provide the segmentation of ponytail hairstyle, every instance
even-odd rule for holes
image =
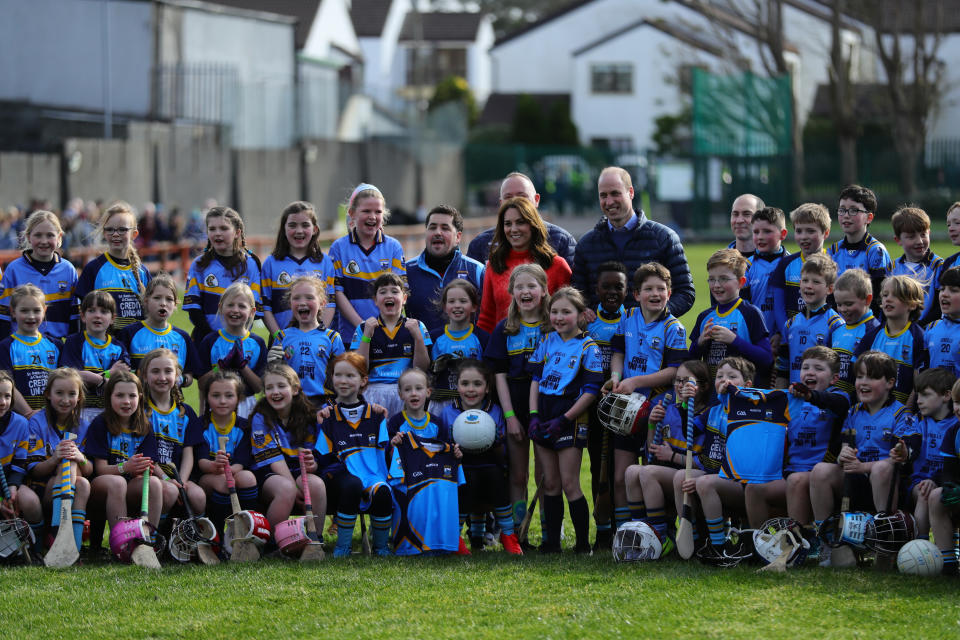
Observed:
[[[355,351],[346,351],[346,352],[332,358],[328,361],[325,379],[332,389],[333,373],[336,363],[345,362],[354,368],[360,374],[361,378],[368,379],[368,368],[366,359]],[[367,386],[366,382],[361,384],[360,393]],[[334,392],[334,399],[336,396],[336,392]]]
[[[123,201],[118,201],[109,206],[100,219],[100,223],[98,227],[98,234],[102,239],[104,230],[112,217],[120,215],[128,217],[130,226],[133,230],[137,230],[137,220],[136,215],[131,205]],[[142,294],[144,287],[140,273],[142,263],[132,239],[128,243],[125,258],[129,263],[137,285],[137,293]]]
[[[290,254],[290,246],[286,234],[285,227],[290,216],[297,214],[305,214],[315,227],[307,247],[307,258],[318,262],[324,257],[319,242],[319,221],[314,207],[311,203],[304,201],[296,201],[287,205],[282,212],[274,250],[272,254],[275,259],[282,260]]]
[[[547,276],[545,270],[536,263],[525,263],[515,267],[510,276],[508,283],[508,290],[511,295],[511,301],[508,310],[504,330],[507,335],[513,335],[519,332],[522,323],[522,319],[520,311],[513,296],[513,291],[517,277],[524,274],[532,277],[540,284],[544,294],[541,300],[540,308],[541,324],[544,328],[549,327],[549,305],[550,297],[548,291]]]
[[[356,203],[363,199],[371,197],[378,198],[383,204],[383,225],[387,224],[390,216],[390,212],[386,205],[385,199],[381,191],[376,186],[366,183],[362,183],[355,187],[350,196],[347,203],[347,209],[350,214],[356,213]]]
[[[245,239],[245,227],[242,219],[237,211],[229,207],[216,206],[209,209],[205,216],[205,230],[213,218],[221,217],[226,219],[234,228],[236,232],[232,248],[233,253],[228,259],[223,261],[228,268],[231,278],[236,279],[245,274],[247,269],[247,258],[249,254]],[[201,269],[205,269],[212,261],[216,254],[208,238],[206,247],[197,261],[197,266]]]
[[[273,362],[268,364],[262,377],[265,381],[267,375],[275,375],[284,378],[289,384],[293,392],[289,416],[283,428],[291,437],[291,443],[301,447],[306,444],[309,435],[315,432],[317,423],[316,410],[303,392],[299,378],[292,368],[281,362]],[[281,421],[276,412],[270,404],[266,397],[259,400],[251,413],[251,423],[255,414],[259,413],[264,416],[265,423],[273,428],[281,427]]]
[[[124,432],[120,419],[112,407],[112,394],[116,386],[121,383],[133,383],[136,387],[138,394],[138,405],[136,410],[130,418],[129,427],[130,432],[139,437],[148,435],[151,430],[151,424],[145,413],[145,399],[142,385],[140,379],[130,371],[120,371],[110,377],[105,386],[103,396],[105,405],[103,415],[108,431],[113,435],[119,435]]]
[[[29,242],[29,236],[38,225],[44,222],[48,222],[53,225],[58,235],[57,245],[57,249],[61,249],[64,232],[58,216],[53,212],[46,210],[32,212],[18,238],[21,250],[25,252],[31,250]]]
[[[60,367],[49,373],[44,393],[46,404],[44,410],[49,426],[62,426],[65,430],[76,433],[81,423],[81,417],[85,402],[85,385],[77,370],[67,367]],[[50,404],[50,392],[56,380],[71,380],[76,385],[78,392],[77,404],[68,416],[66,424],[58,425],[56,413]],[[5,370],[5,376],[0,376],[0,381],[11,379]]]
[[[147,379],[147,372],[152,361],[162,357],[167,357],[173,362],[175,370],[175,379],[170,391],[172,403],[178,410],[180,416],[185,415],[185,400],[180,386],[177,380],[182,376],[182,372],[177,355],[172,351],[166,348],[156,348],[147,353],[141,361],[138,370],[139,378],[144,381],[144,393],[147,399],[152,401],[151,392]]]

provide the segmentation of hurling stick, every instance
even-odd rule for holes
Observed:
[[[192,509],[182,480],[176,465],[171,465],[174,478],[180,486],[178,487],[181,499],[188,518],[195,529],[197,528],[196,517]],[[217,555],[213,550],[211,545],[200,541],[197,545],[197,551],[198,557],[203,564],[208,565],[214,565],[219,564],[219,559]],[[197,538],[201,537],[199,531],[197,531]]]
[[[234,562],[251,562],[259,560],[260,556],[259,551],[251,541],[244,538],[236,537],[236,528],[239,524],[235,518],[231,530],[231,550],[230,560]],[[242,510],[236,490],[234,478],[229,460],[223,471],[229,492],[232,510],[235,517]],[[225,451],[227,439],[226,437],[219,437],[220,449]]]
[[[319,561],[324,559],[324,554],[322,542],[318,538],[312,507],[312,502],[311,497],[305,464],[305,454],[302,448],[299,451],[300,477],[303,488],[307,535],[311,541],[303,550],[299,561],[304,562]]]
[[[888,493],[887,502],[885,506],[886,514],[890,515],[894,513],[895,501],[900,475],[901,462],[894,462],[894,468]],[[876,554],[876,568],[879,570],[888,571],[893,569],[897,555],[879,551]]]
[[[11,494],[3,467],[2,463],[0,463],[0,489],[5,500],[11,500]],[[27,564],[31,564],[32,560],[28,549],[26,540],[24,540],[19,543],[19,553]]]
[[[832,567],[845,568],[853,566],[857,563],[857,558],[853,548],[849,545],[845,544],[841,544],[837,547],[832,549],[830,562]],[[844,472],[841,503],[840,510],[841,514],[849,512],[850,508],[851,480],[849,474]],[[850,448],[855,448],[855,432],[851,430],[843,434],[844,441]],[[842,530],[834,531],[835,544],[838,543],[842,536]]]
[[[682,559],[689,559],[694,552],[691,494],[684,492],[682,510],[679,525],[676,532],[676,542],[678,553]],[[694,415],[695,398],[690,398],[686,401],[687,409],[685,475],[685,480],[690,480],[693,461]],[[696,386],[695,380],[691,378],[689,384]]]
[[[142,541],[141,543],[136,545],[131,555],[132,562],[138,566],[155,569],[160,569],[161,567],[155,551],[151,544],[146,541]],[[142,488],[141,507],[140,518],[147,523],[149,512],[149,497],[150,469],[148,466],[142,477]]]
[[[611,514],[611,502],[610,483],[608,482],[609,464],[609,456],[608,452],[609,444],[609,429],[603,429],[600,474],[600,482],[597,488],[597,493],[594,504],[594,509],[593,513],[595,521],[599,523],[609,523]]]
[[[789,530],[779,531],[777,535],[780,540],[780,545],[783,550],[779,556],[774,561],[767,565],[758,569],[758,572],[769,572],[782,573],[786,572],[786,564],[789,559],[795,550],[796,546]]]
[[[74,492],[72,484],[72,476],[73,464],[68,458],[62,458],[60,465],[60,474],[59,495],[60,499],[59,516],[59,525],[56,538],[44,558],[45,566],[59,568],[71,566],[80,557],[73,532],[72,511],[72,504]],[[70,441],[76,438],[75,434],[69,432],[65,438]]]
[[[537,484],[537,488],[533,497],[527,507],[526,513],[524,518],[517,530],[517,535],[518,541],[522,543],[527,541],[528,538],[529,528],[533,513],[542,494],[542,488],[543,484],[542,477]]]

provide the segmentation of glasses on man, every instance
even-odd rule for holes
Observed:
[[[133,230],[131,227],[105,227],[103,230],[104,234],[110,236],[115,236],[113,235],[121,236]]]
[[[839,217],[853,217],[857,215],[862,214],[868,213],[869,212],[863,209],[849,208],[840,207],[837,211]]]

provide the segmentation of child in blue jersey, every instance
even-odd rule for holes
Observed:
[[[753,304],[760,310],[771,337],[774,351],[779,343],[779,328],[776,322],[776,314],[774,306],[774,289],[772,285],[772,275],[782,260],[790,255],[782,245],[787,235],[784,212],[779,208],[767,206],[757,211],[752,215],[752,229],[755,252],[748,260],[749,265],[745,274],[746,282],[742,297]]]
[[[383,420],[384,429],[393,443],[400,442],[399,435],[409,431],[414,432],[418,437],[452,442],[451,425],[441,421],[440,416],[427,411],[431,388],[428,374],[421,369],[413,367],[404,371],[398,380],[398,394],[402,403],[401,411],[393,415],[388,415]]]
[[[176,355],[182,375],[181,387],[187,387],[192,383],[200,364],[196,344],[187,332],[171,324],[171,318],[176,310],[178,292],[176,283],[170,275],[162,272],[152,278],[147,285],[143,295],[144,313],[145,319],[126,326],[116,337],[126,347],[131,359],[131,365],[136,371],[145,355],[158,348],[168,349]]]
[[[711,377],[715,376],[718,363],[728,356],[741,356],[752,362],[758,369],[757,380],[767,380],[773,360],[768,330],[761,314],[757,308],[740,297],[740,289],[744,286],[747,261],[736,249],[723,249],[714,253],[707,262],[708,284],[716,305],[700,314],[690,335],[690,354],[692,358],[706,361],[711,371]]]
[[[853,356],[860,342],[866,333],[879,326],[879,322],[871,311],[872,287],[869,277],[863,269],[850,269],[839,276],[834,288],[834,299],[836,307],[844,322],[833,334],[833,349],[840,358],[840,369],[836,385],[851,398],[855,397],[853,385]]]
[[[371,184],[361,184],[355,188],[348,201],[348,209],[350,229],[347,235],[336,240],[330,247],[329,256],[333,260],[335,271],[335,296],[339,317],[338,331],[343,335],[352,336],[357,328],[368,318],[376,317],[378,309],[373,298],[377,290],[371,290],[371,285],[381,274],[392,273],[403,278],[406,270],[402,246],[398,241],[384,233],[383,226],[389,214],[381,191]]]
[[[835,463],[822,461],[813,468],[810,480],[810,494],[816,526],[836,512],[844,483],[844,474],[847,474],[852,510],[885,511],[895,465],[916,456],[920,450],[920,437],[913,415],[892,396],[897,374],[897,364],[888,354],[878,351],[868,351],[859,356],[855,364],[857,403],[852,406],[843,424],[842,431],[854,434],[855,447],[844,443]],[[909,470],[903,473],[903,478],[909,477]]]
[[[819,254],[811,256],[803,263],[800,287],[805,309],[791,318],[786,322],[777,360],[777,371],[776,388],[784,388],[800,380],[800,372],[803,360],[803,355],[811,346],[825,346],[831,349],[833,342],[833,335],[844,323],[840,315],[833,309],[828,306],[827,299],[833,292],[837,274],[836,264],[825,255]]]
[[[140,296],[151,276],[142,263],[133,243],[138,234],[136,215],[131,206],[124,202],[116,202],[103,213],[99,230],[107,246],[107,251],[86,265],[79,277],[75,290],[76,299],[83,300],[90,291],[101,290],[108,292],[115,300],[117,312],[114,321],[114,329],[118,330],[133,322],[143,319],[143,311]]]
[[[923,308],[926,314],[933,306],[937,290],[937,279],[944,259],[930,250],[930,219],[925,211],[917,207],[905,206],[897,210],[891,218],[896,243],[903,249],[904,254],[894,261],[892,274],[910,276],[919,282],[925,291]]]
[[[163,483],[163,513],[168,514],[180,498],[178,487],[173,479],[175,467],[180,473],[193,513],[204,514],[206,500],[203,490],[190,480],[194,467],[193,445],[199,444],[200,425],[194,410],[185,403],[181,390],[177,382],[181,375],[177,355],[166,349],[155,349],[146,355],[141,362],[138,373],[144,384],[148,416],[157,444],[156,466],[161,477],[170,480]]]
[[[18,330],[0,342],[0,368],[11,373],[15,382],[14,395],[14,410],[27,418],[45,405],[44,394],[50,372],[57,367],[61,345],[59,341],[52,341],[43,336],[39,330],[45,316],[45,297],[40,289],[31,284],[25,284],[17,287],[10,296],[11,313]]]
[[[6,370],[0,370],[0,464],[7,479],[10,495],[9,499],[0,494],[0,519],[11,519],[22,513],[33,530],[35,541],[41,540],[45,523],[36,493],[31,489],[26,481],[26,449],[29,445],[29,439],[23,439],[27,422],[23,417],[12,410],[14,385],[12,376]],[[26,515],[32,510],[33,521]]]
[[[896,377],[893,395],[897,401],[906,404],[913,391],[913,376],[927,365],[928,357],[924,342],[923,330],[915,323],[921,313],[923,302],[923,291],[919,283],[910,277],[900,275],[887,278],[881,288],[881,306],[884,316],[883,324],[866,333],[854,353],[854,362],[859,358],[859,354],[872,350],[878,350],[892,356],[897,365]]]
[[[326,488],[321,476],[326,470],[319,465],[326,462],[316,453],[318,427],[314,408],[303,393],[295,372],[287,365],[275,362],[268,365],[263,376],[264,396],[256,405],[250,419],[251,447],[254,473],[258,478],[262,498],[267,507],[265,515],[273,526],[289,518],[295,506],[303,497],[299,451],[305,451],[305,467],[317,532],[322,530],[326,509]]]
[[[459,397],[444,409],[441,418],[444,423],[452,425],[462,412],[473,409],[486,412],[496,424],[496,437],[490,449],[478,453],[465,451],[461,460],[466,481],[466,500],[460,507],[461,528],[469,516],[470,527],[469,534],[472,552],[483,550],[486,513],[492,510],[500,530],[500,541],[505,551],[513,555],[524,555],[514,531],[513,513],[508,491],[505,441],[505,424],[502,411],[489,395],[493,387],[492,373],[480,360],[468,358],[460,362],[457,383]]]
[[[612,340],[625,311],[624,307],[629,279],[626,266],[617,261],[610,261],[601,264],[598,269],[596,292],[599,302],[595,312],[597,317],[587,325],[586,332],[597,344],[601,352],[603,369],[604,387],[612,386],[611,377]],[[587,448],[590,462],[592,497],[596,506],[598,493],[610,490],[614,483],[613,464],[613,436],[601,423],[597,414],[597,402],[588,411],[589,423]],[[595,549],[609,549],[613,542],[612,514],[607,510],[595,508],[593,513],[596,527]],[[603,460],[607,460],[607,477],[601,477],[604,465]]]
[[[317,449],[320,454],[334,454],[341,464],[330,471],[324,478],[331,510],[336,508],[337,541],[333,557],[348,557],[352,551],[352,540],[358,514],[366,510],[372,519],[372,548],[378,556],[390,555],[389,542],[393,511],[391,492],[387,481],[386,450],[388,439],[382,414],[365,402],[361,394],[367,378],[366,361],[356,352],[348,352],[332,359],[332,385],[337,398],[329,415],[321,424]]]
[[[159,524],[163,502],[163,481],[156,475],[157,443],[145,411],[145,399],[140,380],[131,372],[119,372],[108,380],[104,391],[105,411],[95,418],[88,428],[84,452],[94,464],[95,477],[91,483],[90,508],[95,514],[105,514],[109,524],[113,526],[130,512],[139,514],[141,502],[143,474],[150,468],[148,521],[155,527]]]
[[[789,214],[794,230],[794,240],[800,248],[800,252],[785,256],[777,265],[770,277],[770,286],[773,291],[773,303],[774,325],[767,328],[773,333],[783,334],[785,324],[791,317],[804,310],[804,303],[800,291],[800,271],[806,259],[813,255],[825,253],[823,245],[830,232],[831,224],[830,213],[824,205],[813,203],[803,203]]]
[[[507,427],[507,447],[509,459],[510,498],[513,504],[515,526],[519,526],[526,514],[529,455],[529,441],[527,435],[529,412],[530,375],[526,368],[527,361],[541,342],[548,322],[548,294],[546,273],[538,264],[517,265],[511,274],[508,283],[512,298],[506,318],[495,326],[483,357],[494,372],[498,401],[503,409]]]
[[[430,409],[435,415],[440,415],[446,407],[450,405],[457,396],[457,382],[460,363],[465,359],[481,359],[489,338],[488,333],[476,327],[473,321],[479,305],[479,291],[466,279],[454,279],[442,288],[438,305],[448,321],[443,327],[443,332],[432,336],[432,369],[434,380],[434,386]]]
[[[242,401],[237,413],[244,418],[249,415],[256,400],[255,395],[264,387],[260,378],[266,364],[267,349],[263,339],[249,331],[253,324],[256,310],[255,297],[249,286],[241,282],[236,282],[229,286],[220,298],[218,312],[223,328],[205,338],[199,347],[200,371],[204,376],[215,370],[224,369],[235,371],[245,383],[246,400]]]
[[[939,280],[939,305],[941,316],[926,326],[924,333],[924,345],[929,355],[929,367],[944,367],[960,377],[960,267],[954,267],[941,272]]]
[[[188,434],[187,439],[196,444],[185,446],[184,451],[192,450],[192,456],[196,461],[197,472],[192,476],[205,493],[209,516],[217,528],[222,531],[224,521],[232,512],[230,497],[223,470],[227,463],[231,465],[239,501],[243,510],[255,510],[258,505],[258,494],[257,479],[249,469],[252,463],[251,442],[246,420],[238,416],[236,411],[243,393],[244,383],[234,371],[220,370],[207,377],[199,387],[207,409],[199,423],[200,430],[199,437]]]
[[[393,273],[385,273],[376,278],[373,284],[378,315],[366,318],[352,334],[351,349],[358,352],[367,360],[369,368],[369,383],[365,396],[368,401],[385,407],[391,417],[401,410],[402,406],[397,394],[397,384],[400,374],[411,366],[427,370],[430,364],[429,348],[433,342],[424,324],[418,320],[407,318],[403,313],[403,307],[407,298],[405,283],[401,277]]]
[[[695,468],[703,470],[700,459],[705,433],[705,412],[711,397],[708,367],[701,361],[685,361],[676,370],[672,394],[659,394],[648,419],[650,425],[647,440],[650,462],[627,467],[624,477],[629,519],[645,520],[664,542],[667,537],[667,501],[674,498],[674,479],[677,469],[685,468],[685,455],[687,451],[687,439],[686,434],[688,413],[685,407],[688,402],[694,402],[695,419],[692,449]]]
[[[294,314],[291,310],[288,289],[299,276],[309,276],[317,278],[323,283],[326,303],[321,311],[320,324],[326,328],[331,328],[336,308],[334,283],[335,269],[331,257],[323,253],[319,241],[319,226],[316,211],[311,203],[296,200],[285,207],[281,216],[274,251],[264,260],[261,273],[263,309],[263,322],[275,340],[277,333],[289,325]]]
[[[84,421],[88,423],[103,411],[104,400],[101,394],[103,386],[110,376],[120,371],[130,371],[128,352],[120,340],[114,341],[108,332],[112,325],[115,314],[115,301],[108,292],[97,290],[86,294],[81,306],[81,318],[84,328],[82,332],[68,336],[60,353],[59,366],[70,367],[78,371],[85,384]]]
[[[560,551],[560,531],[563,515],[563,495],[566,496],[576,536],[576,553],[587,553],[591,550],[588,533],[589,513],[586,499],[580,487],[579,477],[583,449],[586,445],[588,426],[586,412],[597,396],[603,383],[600,351],[596,344],[583,330],[586,324],[581,315],[587,309],[582,295],[573,287],[563,287],[552,295],[549,307],[550,320],[553,331],[546,336],[537,348],[528,365],[531,372],[529,436],[535,444],[535,456],[540,459],[543,476],[542,484],[544,513],[547,526],[547,540],[541,546],[541,553],[555,553]]]
[[[0,285],[0,338],[6,338],[14,329],[10,312],[10,295],[17,286],[27,283],[35,284],[44,292],[47,308],[45,320],[39,330],[50,338],[62,339],[74,330],[77,318],[77,302],[74,292],[78,279],[76,269],[69,261],[63,259],[57,251],[62,244],[63,232],[57,215],[49,211],[34,211],[28,218],[23,235],[29,247],[23,251],[23,256],[12,261],[4,270]]]
[[[943,562],[943,574],[955,576],[958,572],[958,559],[954,548],[956,525],[960,520],[960,379],[951,389],[954,416],[958,419],[943,437],[940,452],[941,468],[941,487],[932,489],[927,499],[930,522],[935,544],[941,551]]]
[[[329,360],[345,351],[341,337],[336,331],[321,326],[321,317],[326,306],[326,285],[314,276],[298,276],[287,289],[287,306],[292,309],[290,326],[280,331],[276,337],[283,351],[283,361],[297,373],[304,392],[314,406],[319,407],[324,403],[326,374]]]
[[[941,290],[940,276],[949,269],[960,266],[960,251],[945,258],[940,266],[939,272],[934,279],[934,284],[937,293],[933,296],[931,308],[925,310],[922,322],[928,324],[941,317],[941,312],[938,296]],[[953,246],[960,246],[960,202],[953,202],[947,210],[946,223],[948,236]]]
[[[958,378],[951,370],[938,367],[924,370],[916,376],[914,386],[917,396],[917,405],[918,411],[917,428],[921,437],[921,447],[913,466],[913,473],[910,479],[909,490],[914,506],[913,510],[919,538],[927,539],[930,527],[929,504],[931,492],[942,483],[942,468],[941,447],[947,434],[958,422],[951,403],[951,391]]]
[[[208,241],[203,253],[194,260],[189,269],[183,307],[187,311],[194,327],[191,336],[198,344],[206,337],[223,328],[223,320],[220,314],[221,298],[233,283],[242,283],[248,286],[254,296],[256,317],[262,317],[261,288],[261,265],[258,257],[246,248],[244,223],[238,212],[228,207],[213,207],[204,215]]]
[[[686,332],[682,324],[669,312],[667,307],[671,291],[671,277],[669,271],[658,263],[646,263],[638,268],[634,275],[634,295],[640,305],[626,311],[621,318],[611,342],[611,388],[614,393],[628,394],[635,393],[651,398],[663,392],[674,379],[679,366],[687,357]],[[614,436],[614,530],[629,519],[628,501],[624,481],[626,468],[637,463],[646,442],[644,433],[633,436]]]
[[[868,227],[878,210],[877,198],[872,190],[858,185],[849,185],[842,190],[839,197],[838,214],[839,223],[844,233],[844,238],[832,244],[828,250],[828,255],[838,264],[838,272],[842,273],[852,268],[860,268],[867,272],[872,282],[873,308],[875,315],[880,316],[880,287],[884,279],[892,273],[893,264],[886,247],[869,233]]]
[[[840,366],[839,356],[827,346],[813,346],[804,350],[798,381],[791,384],[789,393],[805,401],[800,412],[790,417],[787,433],[787,448],[782,479],[747,485],[745,492],[746,509],[751,523],[764,523],[773,511],[782,512],[785,505],[788,516],[802,525],[811,525],[813,518],[809,487],[812,468],[819,462],[835,462],[840,448],[840,428],[849,410],[849,397],[835,386]]]

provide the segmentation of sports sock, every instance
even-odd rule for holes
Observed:
[[[346,514],[338,511],[335,517],[335,521],[337,525],[337,547],[351,548],[352,544],[352,539],[357,518],[357,514]]]
[[[259,494],[257,486],[242,488],[238,488],[237,493],[240,504],[243,510],[256,510],[258,506],[258,494]]]
[[[372,545],[374,550],[386,550],[389,539],[392,521],[392,516],[371,516],[372,540]]]
[[[725,541],[724,530],[724,519],[722,518],[706,519],[706,522],[709,533],[711,544],[715,546],[723,546]]]
[[[589,510],[585,495],[568,503],[571,517],[574,527],[577,548],[581,548],[585,546],[589,546]]]
[[[957,574],[958,562],[957,558],[954,553],[953,548],[945,550],[941,550],[943,565],[942,573],[945,575],[953,575]]]
[[[484,513],[471,513],[469,517],[470,521],[469,533],[469,537],[472,541],[478,538],[482,539],[484,536],[486,520]]]
[[[953,532],[953,551],[955,557],[960,558],[960,529],[955,529]]]
[[[662,541],[666,538],[667,528],[665,510],[664,506],[656,509],[648,508],[647,513],[647,522],[654,530]]]
[[[515,530],[510,504],[506,504],[494,509],[494,513],[497,525],[500,527],[502,534],[508,535],[512,535]]]
[[[613,526],[614,530],[618,529],[626,522],[634,518],[632,509],[628,507],[615,507],[613,515]]]
[[[646,509],[645,504],[642,500],[635,502],[628,502],[629,520],[640,520],[646,517]]]
[[[559,536],[560,528],[557,529],[557,534],[552,536],[548,524],[548,520],[545,511],[545,507],[543,502],[541,499],[541,504],[539,512],[541,527],[541,536],[542,544],[547,544],[554,540],[559,542]],[[561,499],[561,514],[562,512],[562,496]],[[561,525],[562,523],[562,516],[561,518]]]
[[[546,546],[560,547],[560,533],[564,512],[563,496],[559,495],[552,496],[548,495],[543,495],[541,502],[541,510],[546,520],[546,525],[542,532],[541,545]]]
[[[514,525],[514,529],[519,528],[525,517],[526,513],[526,501],[517,501],[512,506],[512,510]]]
[[[28,523],[34,535],[36,549],[41,549],[45,543],[42,536],[46,523],[42,518],[39,522],[33,523]],[[59,513],[59,508],[54,513]]]
[[[82,549],[82,541],[84,525],[86,518],[86,510],[74,509],[72,512],[72,525],[75,541],[78,551]]]
[[[223,532],[225,518],[231,513],[230,496],[227,494],[216,491],[212,491],[209,507],[210,519],[219,532]]]
[[[51,518],[51,527],[55,529],[59,527],[60,522],[61,504],[61,498],[59,494],[54,496],[52,503]]]

